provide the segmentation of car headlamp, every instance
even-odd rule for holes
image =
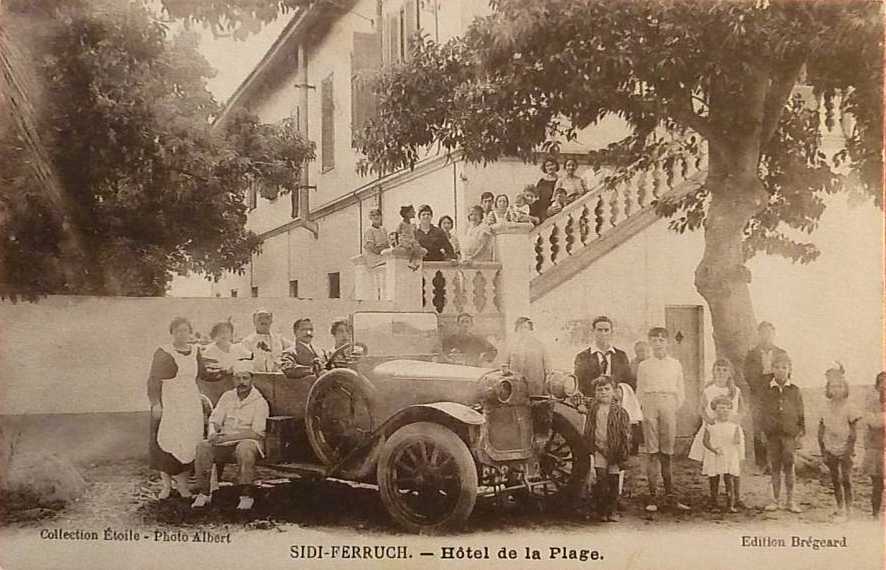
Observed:
[[[561,371],[552,371],[546,377],[546,386],[548,393],[557,398],[565,398],[570,397],[577,393],[578,389],[578,382],[573,374]]]

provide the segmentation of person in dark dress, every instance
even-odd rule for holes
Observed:
[[[147,382],[147,393],[150,403],[150,425],[149,458],[150,468],[160,471],[161,487],[158,498],[164,499],[169,497],[174,479],[177,490],[182,497],[192,496],[188,487],[188,473],[194,461],[197,443],[203,438],[203,405],[197,383],[198,376],[212,382],[205,372],[205,364],[196,346],[191,345],[190,341],[193,331],[191,323],[185,318],[175,317],[169,327],[172,342],[158,348],[154,353]]]
[[[558,161],[553,158],[546,158],[542,164],[542,171],[544,175],[536,184],[536,191],[538,198],[530,207],[530,215],[537,218],[542,222],[547,216],[547,211],[552,202],[554,189],[558,179],[557,173],[560,168]]]
[[[455,260],[456,256],[451,243],[445,232],[432,224],[433,213],[432,208],[426,204],[419,207],[418,214],[419,221],[415,233],[416,238],[420,246],[428,251],[424,256],[424,261],[438,261]]]

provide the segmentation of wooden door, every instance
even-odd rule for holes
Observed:
[[[685,401],[678,413],[677,431],[678,449],[685,451],[690,444],[700,424],[699,407],[706,376],[704,371],[703,332],[703,307],[694,305],[679,305],[677,306],[666,306],[665,311],[666,328],[669,332],[670,344],[670,354],[679,360],[683,367],[685,386]]]

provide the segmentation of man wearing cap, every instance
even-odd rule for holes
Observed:
[[[253,314],[253,323],[256,331],[245,338],[240,342],[246,349],[252,352],[254,356],[253,361],[255,372],[273,372],[279,370],[280,362],[283,352],[291,346],[291,342],[287,339],[278,334],[271,332],[273,317],[272,313],[264,309],[257,309]]]
[[[458,356],[464,359],[464,364],[472,366],[480,366],[493,361],[497,355],[497,349],[486,339],[472,332],[473,318],[469,313],[460,313],[456,319],[457,327],[457,332],[444,338],[442,344],[443,353],[448,356]]]
[[[192,504],[192,508],[203,508],[211,502],[210,474],[213,463],[218,464],[220,479],[224,464],[234,462],[238,468],[237,482],[240,486],[240,498],[237,510],[250,510],[255,502],[252,496],[255,464],[258,458],[264,456],[263,445],[269,413],[269,405],[261,393],[252,384],[252,371],[249,361],[238,361],[233,366],[235,387],[222,395],[209,418],[207,439],[197,443],[195,469],[199,493]]]

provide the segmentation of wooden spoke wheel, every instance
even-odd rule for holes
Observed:
[[[551,481],[555,489],[553,498],[558,501],[569,501],[575,498],[587,476],[590,465],[590,460],[580,433],[564,416],[554,413],[552,420],[552,434],[542,451],[539,458],[539,462],[543,477]]]
[[[454,432],[438,424],[426,422],[417,422],[401,428],[390,437],[383,447],[377,467],[378,485],[384,505],[396,523],[407,530],[419,533],[431,534],[463,524],[469,516],[476,502],[478,482],[476,465],[466,445]]]

